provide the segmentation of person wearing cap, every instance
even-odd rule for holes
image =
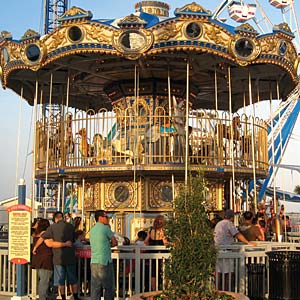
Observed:
[[[92,228],[90,232],[91,258],[91,300],[99,300],[102,294],[102,289],[104,289],[104,300],[113,300],[115,291],[114,272],[112,259],[111,254],[111,247],[114,247],[118,245],[118,243],[109,225],[109,218],[104,210],[96,210],[95,215],[96,224]]]
[[[244,243],[245,244],[250,244],[255,246],[255,242],[249,242],[238,230],[233,223],[234,219],[234,214],[233,210],[228,209],[225,213],[223,220],[218,222],[215,227],[214,232],[214,239],[216,246],[222,246],[231,245],[234,241],[235,238]],[[217,259],[216,270],[218,274],[218,280],[217,282],[219,290],[224,289],[230,291],[229,283],[231,280],[231,287],[235,286],[234,285],[234,274],[233,276],[234,268],[234,259]],[[223,273],[225,274],[224,279],[224,287],[222,284]],[[223,249],[219,251],[228,252],[228,251]],[[230,272],[232,274],[229,276]]]

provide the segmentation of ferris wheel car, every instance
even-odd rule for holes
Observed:
[[[289,5],[290,5],[290,0],[269,0],[269,3],[273,6],[277,8],[281,8],[286,7]]]
[[[234,20],[238,22],[244,22],[248,20],[249,20],[255,16],[256,9],[256,5],[254,4],[244,4],[238,1],[234,1],[230,3],[228,7],[229,16]]]

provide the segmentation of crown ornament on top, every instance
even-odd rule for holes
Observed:
[[[144,28],[147,24],[147,22],[138,16],[131,14],[131,15],[124,17],[118,24],[119,27],[122,28]]]
[[[193,15],[204,15],[211,16],[212,14],[210,10],[207,10],[205,9],[200,5],[194,2],[193,3],[185,5],[184,7],[178,9],[178,7],[175,11],[175,16],[182,15],[192,14]]]
[[[74,6],[68,10],[59,18],[59,22],[63,23],[62,24],[66,23],[75,22],[86,20],[91,20],[93,16],[94,15],[90,12],[92,11],[87,11],[81,8]]]
[[[295,36],[291,30],[288,24],[284,22],[277,25],[274,25],[273,28],[273,32],[275,33],[279,32],[287,35],[292,38],[296,37]]]

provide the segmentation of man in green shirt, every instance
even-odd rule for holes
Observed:
[[[110,228],[108,216],[104,210],[96,210],[95,215],[96,224],[92,228],[90,234],[91,256],[91,300],[99,300],[101,296],[102,290],[104,288],[104,300],[113,300],[115,291],[114,275],[114,271],[113,266],[111,255],[111,247],[117,246],[117,241],[113,233]]]

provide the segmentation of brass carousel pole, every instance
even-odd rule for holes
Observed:
[[[189,150],[188,152],[189,146],[188,132],[189,120],[189,59],[188,57],[186,68],[186,113],[185,132],[186,137],[185,142],[185,185],[185,194],[186,196],[188,181],[188,172]]]
[[[45,188],[45,200],[47,199],[48,191],[48,177],[49,159],[49,155],[50,137],[50,128],[51,122],[52,104],[52,91],[53,77],[53,73],[51,73],[50,80],[50,88],[49,101],[50,113],[48,117],[47,137],[46,158],[46,169]],[[44,203],[44,218],[46,218],[46,214],[47,216],[45,201]]]
[[[233,135],[233,128],[232,109],[232,96],[231,77],[231,69],[229,65],[228,70],[228,88],[229,98],[228,96],[229,104],[229,111],[230,117],[229,115],[230,121],[230,154],[232,161],[232,172],[230,196],[230,209],[235,209],[235,205],[234,205],[236,201],[235,196],[235,164],[233,146],[234,148],[233,140],[234,136]]]
[[[169,124],[172,117],[171,102],[171,90],[170,73],[170,67],[168,62],[168,96],[169,114]],[[174,174],[173,172],[171,176],[172,184],[172,197],[174,203],[175,195],[175,185]],[[171,153],[171,160],[174,161],[173,150]],[[173,140],[171,141],[174,142],[173,139],[173,137],[168,137]]]
[[[33,147],[32,172],[32,188],[31,186],[32,192],[32,201],[31,201],[33,210],[35,207],[35,201],[36,197],[35,192],[36,192],[35,185],[35,180],[36,160],[36,142],[37,144],[36,137],[36,128],[37,112],[37,108],[38,88],[38,80],[36,80],[35,83],[35,93],[33,109],[33,116],[32,120],[33,126],[32,126],[34,134],[33,135]]]
[[[133,149],[135,150],[133,154],[134,155],[133,160],[134,158],[133,167],[134,175],[133,179],[134,187],[134,195],[133,195],[135,200],[134,211],[134,220],[136,217],[136,206],[138,199],[137,190],[136,165],[137,161],[136,156],[137,133],[138,129],[138,119],[139,107],[138,103],[139,99],[139,70],[137,64],[135,64],[134,73],[134,84],[135,102],[134,100],[135,108],[135,118],[136,126],[135,130],[134,137]]]
[[[274,152],[275,154],[274,143],[274,137],[272,115],[273,115],[272,106],[272,95],[271,86],[270,88],[270,102],[269,100],[270,116],[271,130],[271,138],[272,156],[272,160],[273,168],[274,168],[275,161]],[[273,202],[274,208],[274,212],[276,215],[278,210],[277,206],[276,191],[276,189],[275,184],[273,184],[273,190],[274,204]],[[273,170],[274,172],[274,169]]]
[[[252,169],[253,173],[254,189],[254,198],[253,203],[254,205],[253,209],[255,214],[257,211],[257,199],[256,180],[256,169],[255,150],[254,130],[254,111],[253,106],[252,91],[251,78],[251,74],[249,70],[248,74],[249,94],[249,99],[250,105],[252,109],[251,118],[250,123],[251,121],[251,141],[252,161]]]
[[[19,100],[20,98],[19,109],[19,113],[18,132],[17,139],[16,154],[17,152],[16,165],[15,184],[16,188],[15,192],[15,196],[17,196],[18,192],[18,188],[19,164],[20,142],[21,122],[22,120],[22,109],[23,91],[23,87],[22,85]],[[24,179],[24,176],[23,177]]]
[[[284,240],[287,241],[286,215],[285,210],[284,211],[283,215],[284,221]],[[281,157],[278,164],[281,162],[283,153],[282,142],[282,132],[280,129],[279,133],[280,141],[280,149]],[[276,186],[276,177],[279,170],[279,166],[277,164],[275,173],[275,166],[273,165],[274,186]],[[278,101],[280,98],[280,94],[278,81],[276,82],[277,86],[276,87],[277,97]],[[286,210],[286,200],[285,193],[283,193],[283,199],[284,207]],[[279,120],[281,117],[281,109],[279,112]]]

